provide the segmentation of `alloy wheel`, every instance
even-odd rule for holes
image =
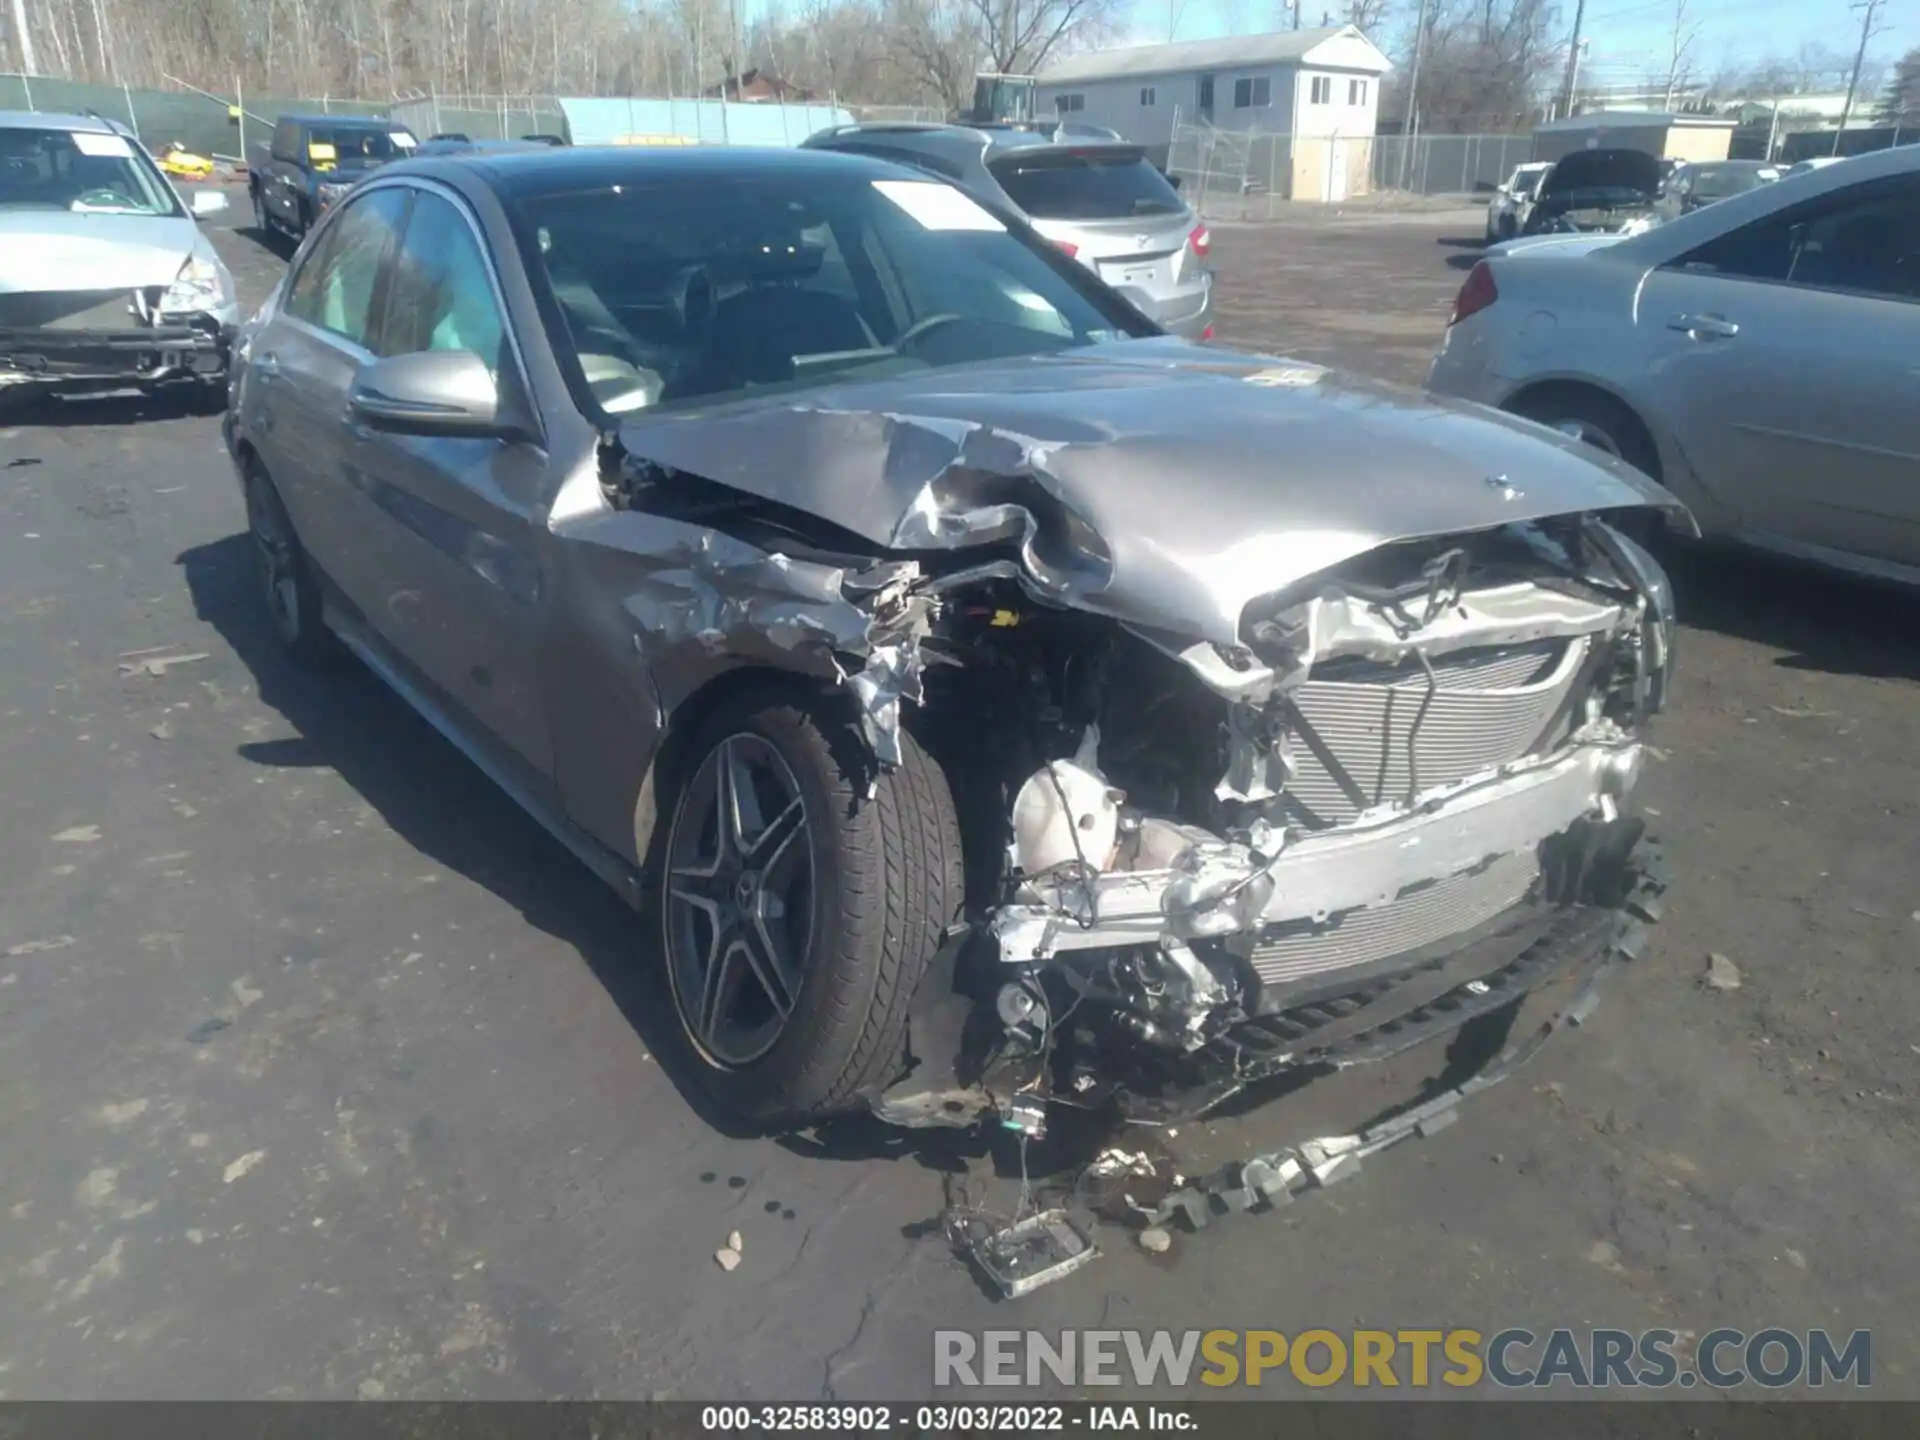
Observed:
[[[727,1069],[750,1065],[776,1044],[798,1000],[811,943],[815,882],[808,812],[798,782],[776,747],[761,736],[743,732],[727,737],[710,751],[681,793],[668,839],[664,913],[665,946],[673,994],[690,1038],[708,1060]]]

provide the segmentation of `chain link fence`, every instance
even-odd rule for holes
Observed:
[[[384,103],[321,97],[244,96],[244,117],[241,98],[186,88],[162,89],[94,84],[38,75],[0,74],[0,109],[94,115],[128,125],[144,145],[155,152],[176,141],[195,154],[243,160],[246,143],[269,139],[274,122],[281,113],[329,113],[384,116],[390,107]]]
[[[1340,204],[1368,198],[1464,196],[1499,185],[1518,164],[1532,158],[1532,137],[1509,135],[1440,135],[1406,138],[1365,135],[1296,136],[1283,133],[1226,130],[1204,124],[1184,123],[1175,126],[1168,149],[1166,171],[1180,180],[1183,195],[1209,218],[1224,220],[1272,219],[1297,202]]]
[[[390,108],[391,117],[423,140],[437,134],[460,134],[472,139],[519,139],[531,135],[570,136],[566,117],[557,99],[549,96],[442,95],[431,93],[397,99]]]

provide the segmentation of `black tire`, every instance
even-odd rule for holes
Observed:
[[[1602,392],[1577,386],[1553,386],[1522,397],[1512,408],[1515,412],[1569,435],[1631,465],[1657,481],[1662,475],[1657,449],[1641,421],[1628,407]]]
[[[1577,438],[1606,454],[1622,460],[1657,481],[1662,477],[1657,449],[1641,421],[1628,407],[1602,392],[1579,387],[1551,387],[1523,399],[1513,407],[1515,412]],[[1652,511],[1614,516],[1614,523],[1641,544],[1656,548],[1663,546],[1669,533],[1663,520]]]
[[[325,668],[338,658],[337,642],[324,623],[321,589],[311,562],[296,536],[292,523],[269,477],[255,465],[246,476],[245,494],[256,581],[276,637],[297,663],[310,668]]]
[[[768,1129],[789,1128],[858,1108],[863,1097],[896,1079],[903,1061],[907,1006],[919,980],[962,905],[964,882],[960,834],[944,773],[909,736],[902,734],[903,765],[877,772],[853,726],[828,703],[768,687],[744,692],[705,720],[684,753],[655,849],[653,907],[680,1034],[695,1073],[722,1108]],[[722,765],[747,784],[759,831],[738,808],[742,855],[757,854],[730,870],[714,826],[724,794],[716,782]],[[791,809],[778,796],[789,785],[801,808],[789,841],[777,836]],[[806,918],[797,913],[803,868]],[[786,991],[784,1014],[774,995]]]

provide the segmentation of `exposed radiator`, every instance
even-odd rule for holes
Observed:
[[[1417,751],[1410,744],[1430,680],[1416,661],[1393,666],[1361,661],[1334,661],[1321,665],[1292,696],[1296,720],[1292,741],[1295,771],[1284,798],[1290,820],[1313,829],[1348,823],[1366,808],[1407,798],[1416,777],[1409,756],[1417,752],[1417,785],[1423,791],[1523,757],[1539,740],[1573,685],[1592,642],[1585,638],[1462,652],[1436,659],[1434,697],[1418,727]]]
[[[1523,900],[1539,875],[1538,856],[1530,849],[1498,859],[1479,872],[1469,872],[1407,891],[1388,904],[1347,912],[1318,925],[1306,920],[1269,930],[1255,945],[1250,961],[1264,983],[1273,985],[1382,960],[1437,943],[1486,923]]]

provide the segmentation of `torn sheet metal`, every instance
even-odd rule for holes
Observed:
[[[910,593],[920,568],[912,562],[888,563],[857,571],[769,552],[711,530],[676,526],[646,531],[666,540],[654,557],[668,563],[646,571],[622,602],[639,635],[662,650],[692,642],[711,654],[783,660],[789,667],[846,684],[855,699],[864,738],[882,764],[900,764],[900,705],[921,697],[920,639],[928,632],[927,601]]]
[[[1263,850],[1180,826],[1189,843],[1161,869],[1026,878],[988,926],[1005,961],[1025,964],[1065,950],[1165,943],[1224,935],[1390,903],[1410,886],[1448,878],[1498,856],[1535,845],[1629,790],[1639,765],[1640,747],[1603,722],[1551,756],[1529,758],[1419,796],[1414,806],[1384,806],[1343,828],[1294,835],[1282,847],[1271,833]]]

